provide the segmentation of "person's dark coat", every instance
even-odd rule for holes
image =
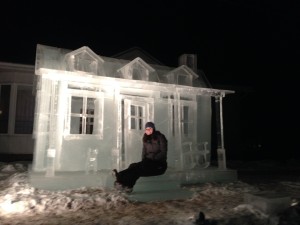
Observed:
[[[142,159],[142,160],[147,159],[160,162],[166,162],[167,160],[167,140],[163,134],[158,131],[154,131],[151,135],[148,135],[144,134],[143,140]]]

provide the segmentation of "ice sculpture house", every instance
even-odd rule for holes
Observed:
[[[213,89],[208,86],[203,78],[185,64],[176,68],[146,63],[143,59],[138,57],[132,60],[126,60],[101,56],[96,54],[88,47],[82,47],[73,51],[38,44],[37,48],[35,69],[36,79],[36,102],[34,128],[33,134],[35,139],[34,158],[32,168],[33,180],[36,184],[40,181],[55,178],[67,173],[71,174],[77,173],[87,177],[93,174],[103,174],[108,173],[115,168],[119,170],[125,168],[132,162],[140,161],[142,144],[141,139],[144,132],[144,124],[148,121],[154,121],[156,128],[165,134],[168,140],[168,173],[176,175],[184,183],[201,181],[204,176],[214,179],[215,173],[200,174],[210,170],[211,136],[212,100],[219,106],[218,114],[219,128],[219,167],[214,169],[222,174],[218,177],[232,176],[226,168],[225,150],[223,145],[222,124],[222,98],[233,91]],[[99,183],[106,187],[108,178],[104,177]]]

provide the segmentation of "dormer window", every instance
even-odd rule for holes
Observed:
[[[100,72],[99,72],[102,65],[104,61],[90,49],[89,48],[85,46],[81,48],[71,52],[65,55],[66,69],[67,71],[78,72],[82,72],[95,75],[100,75]],[[101,73],[102,76],[104,74],[102,73]]]
[[[168,83],[182,85],[189,86],[193,86],[193,80],[197,78],[199,76],[193,72],[190,68],[184,65],[177,68],[165,75],[166,78]]]
[[[127,79],[137,80],[152,81],[158,81],[158,78],[156,73],[154,73],[155,71],[153,68],[146,63],[140,58],[138,57],[118,70],[121,74],[121,77]]]
[[[87,54],[83,53],[82,53],[72,57],[74,57],[74,70],[78,71],[85,72],[93,74],[96,74],[97,70],[97,62]]]
[[[188,75],[180,75],[180,73],[177,77],[178,84],[189,85],[191,85],[191,82],[188,81],[191,80],[187,78],[190,78],[186,76]]]

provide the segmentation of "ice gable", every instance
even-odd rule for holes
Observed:
[[[102,63],[103,65],[104,60],[93,52],[89,47],[84,46],[80,48],[65,55],[65,63],[66,69],[67,71],[78,72],[83,72],[89,74],[97,75],[98,74],[104,75],[102,68],[103,68]]]
[[[32,170],[47,177],[56,177],[63,173],[81,173],[85,175],[92,173],[102,173],[95,180],[104,187],[109,185],[105,174],[113,169],[121,170],[127,167],[130,163],[140,161],[144,124],[148,121],[154,121],[158,130],[165,134],[168,140],[168,172],[176,174],[178,181],[193,183],[203,179],[204,173],[210,169],[211,138],[212,111],[211,106],[214,99],[219,104],[224,96],[232,91],[207,88],[202,77],[185,65],[176,68],[146,63],[146,61],[138,57],[132,60],[119,59],[97,55],[90,48],[85,46],[74,51],[42,45],[37,45],[35,71],[37,79],[36,92],[36,107],[34,129],[35,148]],[[219,147],[224,151],[221,139]],[[222,111],[216,114],[222,117]],[[222,171],[223,178],[227,171]],[[82,180],[87,184],[87,178]]]
[[[121,68],[117,70],[121,74],[120,77],[125,79],[138,80],[151,81],[155,82],[159,82],[158,76],[155,70],[151,66],[144,62],[141,58],[138,57],[133,60]]]

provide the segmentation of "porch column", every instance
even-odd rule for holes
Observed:
[[[216,117],[216,123],[217,139],[217,143],[218,147],[217,149],[218,167],[220,169],[226,169],[226,154],[224,146],[224,142],[223,123],[223,115],[222,100],[224,96],[223,97],[222,94],[220,96],[216,96],[215,99]]]
[[[50,99],[49,104],[49,138],[48,136],[49,143],[49,147],[47,150],[46,174],[46,177],[51,177],[55,176],[55,163],[57,150],[56,146],[57,138],[56,134],[57,132],[57,107],[56,109],[58,101],[57,90],[57,86],[58,82],[55,80],[50,80],[47,84],[50,91],[49,96]]]

